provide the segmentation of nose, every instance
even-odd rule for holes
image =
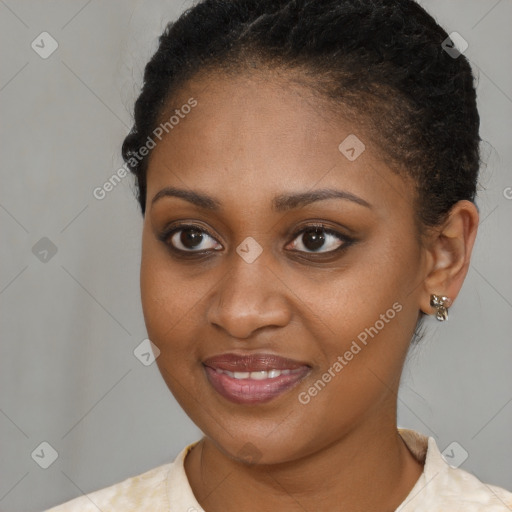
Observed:
[[[224,276],[212,298],[207,317],[209,322],[223,329],[233,338],[242,339],[249,338],[256,331],[268,327],[283,327],[289,323],[291,316],[291,307],[286,295],[287,288],[276,276],[275,272],[266,265],[261,257],[251,263],[245,261],[235,253],[228,274]]]

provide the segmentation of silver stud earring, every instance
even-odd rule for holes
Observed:
[[[445,296],[440,295],[432,294],[430,298],[430,305],[437,310],[435,314],[438,321],[446,321],[448,318],[448,308],[451,306],[452,302],[450,298]]]

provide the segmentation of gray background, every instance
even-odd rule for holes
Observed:
[[[138,278],[142,219],[134,196],[131,176],[124,179],[102,202],[91,194],[121,166],[120,145],[131,124],[131,110],[141,82],[144,65],[156,47],[156,39],[168,21],[190,4],[176,1],[0,0],[0,53],[1,162],[0,217],[2,228],[0,291],[2,332],[0,366],[0,511],[38,511],[169,462],[187,444],[201,437],[199,431],[178,407],[154,365],[145,367],[132,353],[146,336],[141,309]],[[428,335],[408,359],[399,396],[399,426],[414,428],[434,437],[442,450],[455,440],[469,454],[462,467],[487,482],[512,489],[512,382],[510,341],[512,302],[510,215],[512,202],[503,191],[512,186],[511,161],[512,76],[510,72],[512,1],[423,1],[424,5],[449,32],[457,31],[470,43],[466,52],[477,74],[483,148],[487,164],[482,170],[479,200],[482,221],[470,271],[447,325],[428,321]],[[42,59],[31,47],[31,42],[45,30],[60,44],[50,58]],[[49,469],[42,469],[30,455],[45,440],[59,453]],[[57,252],[42,262],[31,249],[45,236],[56,246]]]

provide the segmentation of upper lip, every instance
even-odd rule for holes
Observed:
[[[226,353],[220,355],[211,357],[204,360],[203,364],[214,369],[218,369],[227,371],[236,372],[267,371],[273,369],[281,370],[288,369],[297,369],[308,365],[303,362],[266,353],[259,353],[243,355],[232,353]]]

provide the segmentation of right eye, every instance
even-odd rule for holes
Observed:
[[[160,238],[173,250],[184,253],[191,253],[208,252],[212,250],[220,250],[222,247],[207,231],[200,227],[195,225],[182,225],[178,226],[174,226],[171,230],[167,230]]]

